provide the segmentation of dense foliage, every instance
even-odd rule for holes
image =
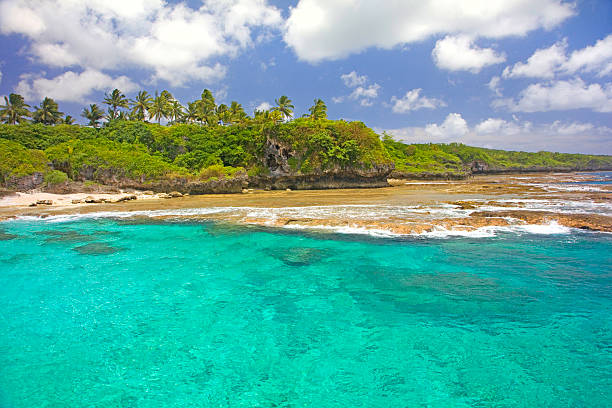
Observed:
[[[383,144],[395,164],[396,174],[409,175],[422,175],[458,177],[469,174],[474,166],[479,166],[487,171],[505,171],[578,170],[612,169],[612,156],[576,154],[545,152],[527,152],[509,151],[472,147],[457,143],[445,144],[412,144],[408,145],[394,140],[390,136],[384,136]]]
[[[533,153],[496,150],[472,147],[459,144],[403,144],[386,135],[382,139],[362,122],[335,121],[326,119],[326,107],[322,99],[315,100],[309,115],[291,120],[294,107],[286,96],[276,99],[277,107],[248,116],[236,101],[229,106],[216,104],[210,91],[205,90],[200,100],[192,102],[184,112],[167,90],[150,97],[144,90],[132,101],[115,89],[104,101],[108,108],[107,121],[98,129],[98,125],[105,115],[95,103],[83,111],[91,126],[72,125],[70,116],[60,120],[57,104],[47,97],[30,116],[21,97],[12,94],[0,112],[8,124],[0,124],[0,184],[7,186],[13,179],[40,173],[46,185],[62,183],[68,180],[91,180],[103,183],[131,180],[141,183],[178,178],[203,181],[241,176],[265,176],[271,174],[268,158],[271,149],[285,154],[286,165],[292,175],[311,175],[329,171],[360,170],[395,167],[398,176],[437,177],[463,177],[476,168],[492,171],[612,169],[612,156],[585,155],[544,152]],[[174,119],[168,125],[146,122],[147,117],[157,120],[164,118]],[[27,122],[31,115],[37,123]],[[131,113],[121,110],[131,106]]]

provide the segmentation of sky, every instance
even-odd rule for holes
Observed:
[[[0,0],[0,95],[18,92],[34,107],[46,96],[56,99],[62,111],[86,122],[79,114],[89,103],[101,103],[105,93],[117,87],[132,99],[140,89],[153,93],[167,89],[183,104],[198,99],[205,88],[212,90],[218,103],[240,102],[248,113],[271,106],[283,94],[294,102],[296,117],[306,113],[316,97],[326,101],[330,119],[360,120],[376,130],[408,143],[455,142],[484,147],[532,151],[544,150],[577,153],[612,154],[612,0],[286,0]]]

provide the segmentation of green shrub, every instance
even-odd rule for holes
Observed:
[[[47,186],[50,186],[65,183],[68,179],[68,178],[67,174],[61,171],[57,170],[53,170],[47,173],[46,173],[44,177],[44,181]]]

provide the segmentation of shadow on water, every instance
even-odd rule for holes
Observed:
[[[92,243],[80,246],[73,248],[73,250],[83,255],[107,255],[115,253],[123,250],[123,248],[114,247],[109,245],[105,243]]]
[[[283,262],[284,263],[289,266],[307,266],[320,261],[327,255],[325,250],[315,248],[301,247],[292,247],[286,248],[270,249],[266,251],[268,255]]]
[[[6,241],[15,239],[20,237],[17,235],[8,233],[2,228],[0,228],[0,241]]]

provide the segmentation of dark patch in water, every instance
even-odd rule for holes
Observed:
[[[73,248],[73,250],[78,252],[83,255],[106,255],[114,253],[122,250],[122,248],[113,247],[105,243],[91,243],[85,245]]]
[[[314,248],[300,247],[292,247],[290,248],[282,248],[269,250],[267,254],[277,259],[290,266],[305,266],[310,265],[321,260],[325,254],[322,250]]]
[[[5,241],[12,240],[18,238],[19,238],[19,236],[14,234],[6,233],[5,230],[1,229],[0,230],[0,241]]]
[[[62,242],[71,243],[88,242],[96,239],[93,235],[82,234],[78,232],[72,231],[68,231],[67,233],[50,237],[45,240],[46,243],[53,243]]]

